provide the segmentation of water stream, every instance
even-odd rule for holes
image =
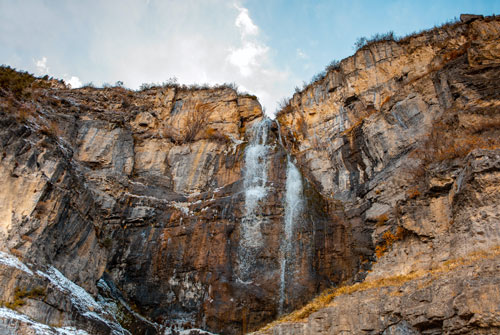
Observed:
[[[293,277],[293,262],[295,258],[294,251],[294,231],[303,209],[303,191],[302,178],[300,172],[288,156],[287,159],[286,188],[284,208],[285,209],[284,222],[284,238],[281,245],[281,265],[280,286],[279,309],[279,313],[283,315],[286,296],[287,277]]]
[[[243,183],[245,198],[244,216],[241,223],[241,237],[238,252],[239,281],[246,284],[252,283],[252,274],[255,270],[258,254],[264,246],[261,228],[264,219],[261,214],[262,203],[266,198],[270,190],[267,184],[268,178],[269,158],[271,147],[268,143],[268,134],[273,121],[265,118],[259,122],[255,123],[249,131],[249,143],[245,151],[245,167],[243,175]],[[292,161],[291,157],[287,155],[285,193],[283,201],[284,211],[283,235],[281,240],[279,253],[280,259],[279,313],[283,314],[287,298],[287,286],[293,278],[294,270],[295,248],[294,239],[295,231],[303,210],[303,186],[300,172]],[[281,135],[279,135],[278,141],[283,146]]]
[[[243,178],[244,182],[245,202],[244,215],[241,225],[241,238],[238,252],[239,274],[239,279],[243,282],[250,282],[252,269],[256,259],[257,254],[263,243],[261,230],[261,226],[263,219],[260,213],[260,203],[266,198],[268,191],[267,184],[268,156],[270,147],[267,143],[269,130],[272,120],[265,118],[254,124],[250,130],[250,140],[245,152],[245,166]]]

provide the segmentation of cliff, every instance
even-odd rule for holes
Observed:
[[[500,25],[498,18],[475,19],[464,15],[461,22],[435,29],[397,41],[375,41],[357,51],[355,55],[342,61],[323,78],[295,95],[278,116],[287,150],[293,153],[301,170],[324,197],[342,201],[349,219],[370,237],[375,254],[366,256],[373,263],[362,283],[348,283],[326,292],[302,309],[269,326],[260,333],[321,334],[491,334],[500,332],[498,283],[500,222],[499,212],[500,158],[500,51],[498,44]]]
[[[228,86],[208,88],[165,85],[134,92],[121,87],[68,89],[63,83],[2,68],[0,75],[0,177],[3,186],[0,191],[0,328],[3,333],[83,334],[236,334],[252,331],[291,312],[259,333],[323,334],[490,334],[500,331],[499,304],[500,183],[500,51],[498,42],[500,22],[497,18],[464,17],[464,21],[397,40],[371,42],[292,98],[274,121],[264,118],[256,97],[240,94]]]
[[[4,68],[3,73],[1,132],[2,159],[0,164],[1,192],[1,273],[2,326],[6,333],[27,332],[29,327],[51,325],[56,333],[71,327],[93,334],[123,333],[142,334],[172,333],[193,328],[232,334],[252,330],[305,303],[332,282],[351,277],[358,264],[345,240],[349,238],[341,210],[329,207],[295,169],[295,180],[290,186],[285,171],[294,168],[279,140],[276,123],[262,117],[261,107],[255,97],[239,94],[230,87],[200,88],[166,85],[135,92],[120,87],[69,89],[59,82],[39,79]],[[286,225],[288,233],[300,234],[300,243],[282,243]],[[291,209],[283,199],[291,186],[295,186],[295,193],[288,191],[297,209]]]

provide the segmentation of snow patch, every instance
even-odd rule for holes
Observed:
[[[14,256],[10,254],[3,252],[0,251],[0,264],[2,264],[9,267],[13,267],[25,272],[31,275],[33,275],[33,273],[27,266]]]
[[[111,321],[110,319],[114,319],[114,316],[103,309],[101,305],[97,303],[91,295],[81,287],[72,282],[54,267],[49,267],[46,273],[41,271],[37,271],[38,275],[46,278],[59,290],[69,295],[72,305],[79,310],[82,316],[99,321],[104,323],[112,330],[112,334],[130,334],[128,331],[121,327],[120,323]]]
[[[14,320],[28,325],[34,332],[34,334],[41,335],[90,335],[86,331],[77,329],[73,327],[65,327],[61,328],[55,327],[50,327],[44,324],[34,321],[23,314],[17,312],[13,310],[6,308],[0,308],[0,319],[4,319],[9,321]]]

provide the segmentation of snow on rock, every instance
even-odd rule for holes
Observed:
[[[81,287],[77,285],[64,276],[60,271],[53,267],[49,267],[47,272],[37,271],[38,275],[46,278],[59,290],[67,294],[70,298],[72,304],[84,317],[105,323],[112,331],[112,334],[130,334],[126,329],[122,328],[120,324],[115,319],[114,315],[104,310],[100,304],[86,291]],[[111,321],[113,318],[115,321]]]
[[[213,333],[200,329],[196,328],[184,329],[179,328],[177,329],[168,328],[164,331],[163,335],[213,335],[219,335],[214,333]]]
[[[20,261],[14,256],[10,254],[3,252],[0,251],[0,264],[10,267],[13,267],[25,272],[31,275],[33,275],[33,273],[25,264]]]
[[[24,334],[49,335],[90,335],[86,331],[70,327],[65,327],[61,328],[57,327],[53,327],[37,322],[22,314],[7,308],[0,308],[0,333],[5,334],[18,334],[20,330]]]

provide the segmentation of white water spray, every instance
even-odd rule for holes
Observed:
[[[283,310],[286,297],[286,292],[285,292],[287,281],[287,274],[293,271],[294,247],[293,239],[295,227],[295,224],[303,211],[303,188],[301,174],[297,168],[288,157],[287,162],[286,184],[284,230],[284,239],[281,246],[281,269],[280,282],[279,313],[283,314],[284,310]]]
[[[271,121],[270,119],[264,118],[259,122],[255,123],[250,130],[251,134],[250,138],[250,142],[245,151],[245,160],[244,181],[243,185],[245,194],[245,207],[244,216],[241,223],[241,235],[240,244],[238,252],[240,279],[244,282],[248,282],[250,278],[250,273],[255,262],[256,256],[263,243],[261,229],[262,218],[257,211],[260,209],[260,203],[267,195],[268,190],[266,185],[267,181],[268,157],[269,145],[267,145],[268,133]]]

